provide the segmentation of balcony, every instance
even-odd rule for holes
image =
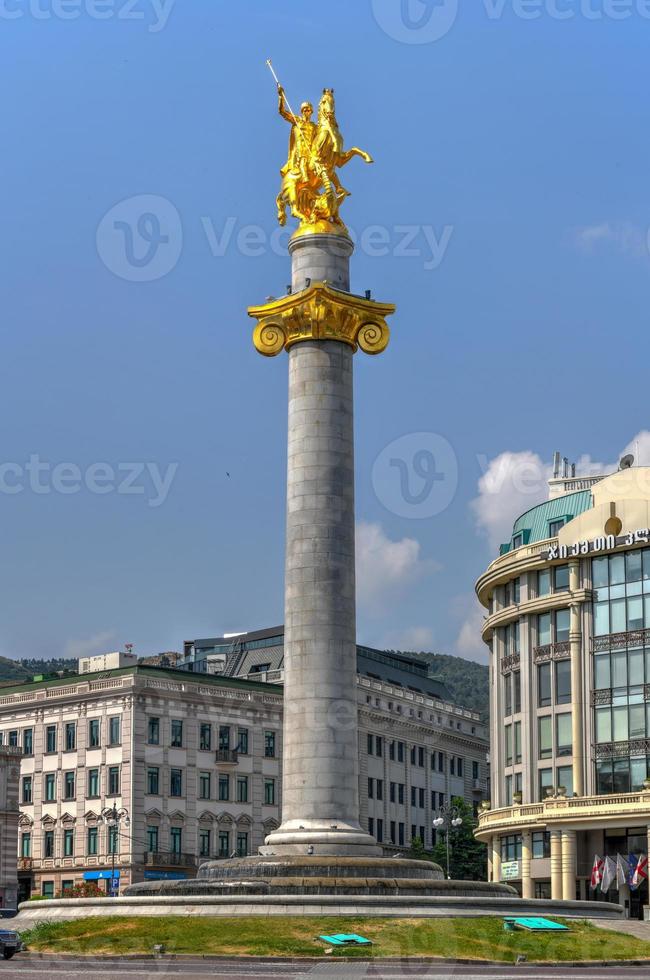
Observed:
[[[538,646],[533,649],[533,659],[536,664],[547,662],[553,660],[568,659],[571,655],[571,646],[570,641],[560,641],[555,643],[542,646]]]
[[[31,871],[32,867],[32,857],[22,857],[18,859],[18,871],[21,872]]]
[[[236,766],[238,763],[238,754],[236,750],[224,749],[220,749],[215,752],[216,759],[216,763],[221,766]]]
[[[196,856],[192,854],[180,852],[157,852],[145,851],[143,860],[146,867],[169,868],[174,868],[178,867],[187,868],[196,868],[197,864]]]
[[[592,641],[592,648],[594,653],[631,647],[650,646],[650,629],[637,629],[629,631],[610,634],[594,637]]]

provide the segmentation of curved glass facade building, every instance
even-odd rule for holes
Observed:
[[[550,499],[526,512],[514,524],[512,535],[477,583],[477,594],[486,611],[482,637],[490,649],[491,747],[491,804],[482,811],[477,836],[488,844],[491,880],[509,880],[525,897],[606,898],[627,905],[630,916],[641,917],[648,902],[647,880],[638,888],[615,884],[605,897],[589,888],[594,857],[649,854],[650,841],[650,467],[632,467],[605,477],[553,479]]]

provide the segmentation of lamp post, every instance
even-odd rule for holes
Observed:
[[[446,839],[446,863],[447,879],[451,880],[450,869],[450,844],[449,835],[451,830],[460,827],[463,821],[458,808],[451,804],[445,804],[438,810],[439,816],[433,820],[433,827],[444,831]]]
[[[109,835],[108,839],[111,852],[112,861],[111,882],[111,895],[115,898],[115,859],[120,825],[127,827],[130,825],[130,818],[127,810],[123,807],[118,809],[115,805],[112,808],[108,807],[101,811],[101,820],[109,829]],[[113,837],[113,830],[115,833]]]

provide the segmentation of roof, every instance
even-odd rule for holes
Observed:
[[[569,521],[593,507],[591,490],[585,490],[560,496],[539,504],[525,512],[515,522],[513,528],[513,537],[520,533],[524,533],[525,539],[524,543],[528,544],[547,539],[549,535],[549,522],[565,517]],[[506,546],[502,546],[502,552],[508,551],[512,545],[510,541]]]

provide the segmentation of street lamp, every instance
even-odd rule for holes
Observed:
[[[114,804],[112,808],[108,807],[102,810],[100,817],[102,821],[109,829],[109,845],[111,849],[112,864],[111,883],[111,895],[115,898],[115,860],[117,847],[119,836],[119,829],[122,824],[127,828],[130,824],[130,818],[127,810],[124,807],[117,809]]]
[[[439,816],[433,820],[433,827],[444,831],[446,839],[446,861],[447,879],[451,880],[450,869],[450,844],[449,835],[451,830],[460,827],[463,821],[459,810],[456,806],[449,804],[445,804],[439,810]]]

